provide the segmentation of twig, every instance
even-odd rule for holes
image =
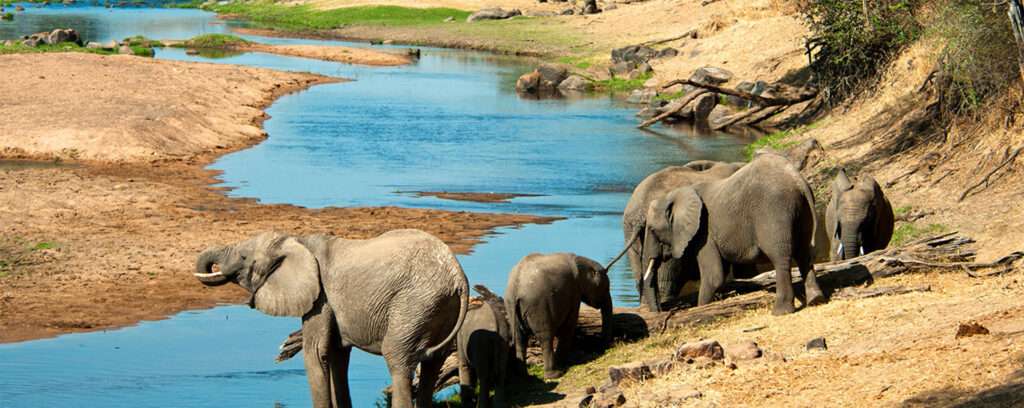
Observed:
[[[990,177],[999,170],[1008,164],[1014,161],[1024,147],[1018,147],[1012,151],[1008,158],[1001,163],[986,174],[981,180],[965,189],[958,199],[958,202],[963,200],[971,191],[983,184],[987,183]]]

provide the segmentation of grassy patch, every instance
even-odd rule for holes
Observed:
[[[755,152],[764,147],[769,147],[778,150],[784,150],[794,146],[798,143],[789,138],[796,136],[820,126],[820,122],[816,122],[810,124],[787,130],[778,131],[762,137],[749,144],[744,150],[744,154],[748,161],[752,159]]]
[[[587,69],[594,65],[587,57],[569,56],[558,57],[557,62],[564,64],[573,66],[580,69]]]
[[[894,212],[896,217],[899,217],[907,215],[911,211],[913,207],[909,205],[905,205],[907,206],[902,206],[895,209]]]
[[[159,47],[163,47],[165,46],[162,42],[155,40],[150,39],[140,35],[127,38],[126,41],[130,47],[143,47],[148,48]]]
[[[225,34],[207,34],[194,37],[180,44],[179,47],[203,49],[219,49],[235,47],[250,44],[250,41],[241,38],[237,36]]]
[[[107,55],[116,54],[118,50],[89,49],[69,42],[55,45],[40,45],[36,47],[31,47],[23,45],[19,43],[9,46],[0,44],[0,55],[11,54],[38,53],[67,52],[77,52]]]
[[[53,242],[47,242],[43,241],[45,242],[40,242],[36,244],[32,247],[32,250],[44,250],[53,249],[57,247],[57,243]]]
[[[426,8],[422,9],[393,6],[371,6],[349,7],[330,10],[320,10],[306,5],[289,6],[269,1],[256,1],[254,2],[235,2],[225,5],[216,5],[207,8],[218,13],[242,16],[262,26],[294,30],[322,30],[338,28],[347,25],[368,25],[409,27],[444,24],[446,18],[453,17],[455,22],[463,23],[470,12],[448,8]]]
[[[596,90],[612,92],[627,92],[636,89],[642,88],[644,83],[651,78],[651,74],[645,74],[635,79],[613,78],[607,80],[595,81],[594,84]]]
[[[948,230],[948,227],[942,224],[929,224],[926,226],[919,226],[914,223],[900,223],[895,229],[890,244],[891,247],[897,247],[912,241],[916,239],[931,235],[939,234]]]
[[[0,15],[0,20],[5,21],[13,21],[15,15],[11,12],[7,12]]]
[[[660,101],[669,101],[674,100],[680,98],[685,94],[682,90],[677,92],[661,94],[656,95],[654,99]]]

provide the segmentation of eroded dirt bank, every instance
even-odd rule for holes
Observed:
[[[445,240],[462,254],[494,227],[546,220],[530,216],[484,214],[396,208],[337,208],[314,210],[285,205],[262,205],[252,200],[228,198],[210,185],[215,174],[203,168],[219,155],[251,145],[264,138],[259,123],[266,117],[262,110],[281,94],[331,80],[313,75],[230,66],[76,54],[39,54],[1,57],[0,131],[3,157],[91,159],[69,167],[0,166],[0,342],[19,341],[70,332],[110,328],[163,317],[174,312],[244,299],[240,289],[228,287],[209,289],[198,284],[191,275],[196,253],[211,245],[242,239],[260,231],[275,229],[291,233],[327,233],[354,238],[367,238],[395,228],[421,228]]]

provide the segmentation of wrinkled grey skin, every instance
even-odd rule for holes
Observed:
[[[612,306],[609,279],[603,266],[588,258],[569,253],[538,254],[534,253],[523,258],[511,271],[506,290],[505,305],[510,321],[517,359],[525,366],[528,335],[536,336],[542,348],[546,378],[556,378],[562,375],[567,353],[571,351],[581,301],[589,306],[600,310],[602,317],[602,336],[609,341],[612,334],[611,326]],[[556,339],[558,343],[557,352],[553,346]]]
[[[731,163],[699,160],[688,163],[684,166],[670,166],[648,176],[635,189],[623,213],[623,226],[625,245],[629,246],[627,252],[631,269],[638,284],[638,292],[641,296],[641,304],[650,305],[653,300],[653,292],[643,290],[641,278],[645,268],[641,258],[641,250],[646,238],[643,233],[647,226],[647,211],[650,203],[657,199],[662,198],[675,189],[703,182],[723,179],[731,175],[746,163]],[[658,286],[658,298],[665,302],[671,302],[678,298],[687,274],[696,272],[684,270],[682,263],[672,259],[667,259],[658,266],[658,276],[663,277],[664,284]],[[631,245],[633,238],[637,233],[642,235]]]
[[[347,378],[349,356],[353,346],[384,357],[392,377],[394,407],[412,407],[412,374],[419,363],[422,382],[429,384],[434,382],[445,357],[444,353],[456,336],[468,308],[468,283],[459,263],[446,245],[431,235],[418,230],[395,230],[369,240],[349,240],[322,235],[290,236],[277,233],[264,233],[246,241],[206,250],[198,258],[195,275],[204,285],[217,286],[233,281],[251,293],[250,306],[270,315],[301,317],[304,360],[314,406],[319,408],[352,407]],[[432,389],[424,389],[417,394],[417,405],[429,407],[432,401]],[[215,264],[220,266],[220,272],[211,272]]]
[[[506,406],[505,382],[508,369],[508,358],[511,347],[511,335],[501,298],[493,298],[476,307],[471,307],[457,337],[457,350],[459,362],[460,394],[463,406],[470,407],[474,399],[474,389],[479,385],[479,394],[476,398],[477,407]],[[491,390],[495,391],[493,402],[490,396]]]
[[[659,274],[659,264],[671,260],[697,266],[700,282],[699,305],[707,304],[724,282],[728,265],[752,265],[766,257],[776,267],[777,297],[773,311],[776,316],[794,311],[793,292],[790,271],[791,261],[795,261],[804,277],[806,294],[805,304],[817,304],[825,299],[817,284],[813,270],[813,239],[815,226],[814,197],[808,184],[788,159],[774,153],[763,153],[727,178],[676,189],[663,198],[655,200],[648,208],[646,237],[642,251],[645,268],[642,290],[658,294],[661,285],[680,285]],[[661,302],[649,295],[648,306],[653,310],[660,310]]]
[[[831,260],[851,259],[864,254],[883,249],[888,245],[893,233],[895,216],[891,205],[878,183],[871,176],[863,175],[856,181],[851,181],[844,170],[840,170],[832,185],[832,197],[826,210],[826,226],[831,244],[830,256]]]

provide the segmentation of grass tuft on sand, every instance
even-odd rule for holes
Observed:
[[[330,10],[320,10],[307,5],[289,6],[269,1],[250,2],[211,6],[207,8],[218,13],[241,16],[263,26],[291,30],[324,30],[337,28],[348,25],[367,25],[409,27],[444,24],[445,18],[452,17],[457,22],[464,22],[470,12],[448,8],[427,8],[421,9],[393,6],[369,6],[349,7]]]
[[[71,52],[78,52],[105,55],[117,54],[117,50],[91,49],[83,47],[70,42],[53,45],[40,45],[36,47],[27,46],[20,44],[6,45],[0,44],[0,55],[15,54],[38,53]]]
[[[206,34],[194,37],[180,44],[181,47],[203,49],[222,49],[246,45],[252,43],[249,41],[234,35],[224,34]]]

